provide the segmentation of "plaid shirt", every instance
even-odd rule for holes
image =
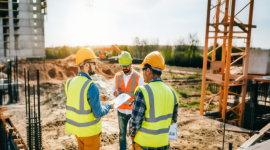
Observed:
[[[145,102],[143,94],[141,90],[140,89],[135,93],[134,102],[134,103],[131,117],[129,125],[129,133],[131,137],[135,137],[136,133],[138,132],[141,127],[142,123],[145,118],[146,105]],[[165,145],[167,146],[155,148],[153,147],[142,147],[142,149],[147,150],[169,150],[169,145]],[[177,122],[178,108],[178,104],[176,104],[174,108],[174,110],[172,120],[175,124]],[[163,80],[160,78],[155,78],[150,81],[150,82],[161,81]]]

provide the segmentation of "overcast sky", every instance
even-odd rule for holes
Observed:
[[[68,45],[70,46],[95,45],[104,45],[119,44],[132,45],[135,37],[139,37],[141,39],[146,39],[150,40],[154,39],[158,39],[160,44],[174,44],[178,40],[182,38],[187,38],[189,33],[197,33],[201,46],[205,45],[204,44],[207,4],[207,0],[75,0],[47,0],[48,8],[47,7],[48,14],[45,23],[45,47]],[[255,0],[253,25],[257,25],[257,28],[252,30],[252,46],[270,49],[270,0]],[[236,6],[236,10],[239,10],[249,2],[249,0],[237,0]],[[247,24],[247,10],[238,15],[242,22]],[[239,41],[236,46],[244,46],[243,41]],[[87,1],[93,1],[91,8],[87,4]]]

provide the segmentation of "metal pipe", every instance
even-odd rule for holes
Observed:
[[[14,97],[16,97],[16,87],[15,83],[16,79],[16,65],[15,67],[16,63],[15,61],[16,59],[14,56],[14,63],[13,68],[14,76],[14,80],[12,85],[14,94],[13,95],[12,99],[14,100]],[[17,103],[17,100],[16,101]]]
[[[220,9],[221,0],[218,0],[217,10],[216,17],[216,21],[215,32],[215,36],[213,48],[215,50],[216,49],[217,39],[219,28],[218,29],[219,25],[218,26],[219,21]],[[216,60],[216,51],[213,51],[212,56],[212,62]]]
[[[16,87],[17,85],[16,89],[17,93],[16,91],[17,100],[18,102],[19,98],[19,92],[18,79],[18,58],[16,55]]]
[[[25,90],[25,99],[26,113],[26,118],[27,116],[27,88],[26,81],[27,83],[26,76],[26,70],[24,67],[24,76]]]
[[[40,117],[41,119],[40,114],[40,85],[39,74],[39,70],[37,70],[37,88],[38,102],[38,131],[39,135],[37,136],[39,136],[39,140],[38,142],[39,148],[42,148],[42,135],[41,122]]]
[[[33,95],[34,105],[34,118],[35,116],[36,111],[35,110],[36,110],[35,107],[35,85],[33,85]]]
[[[225,116],[224,126],[223,139],[223,143],[222,150],[224,150],[225,137],[226,125],[226,113]],[[227,109],[224,110],[227,112]]]
[[[243,80],[245,84],[242,87],[242,104],[241,111],[242,109],[241,114],[242,112],[241,117],[241,125],[243,128],[244,124],[244,116],[245,110],[246,92],[247,84],[246,84],[248,80],[248,70],[249,60],[250,46],[251,30],[253,28],[249,27],[252,25],[253,17],[254,1],[255,0],[251,0],[250,3],[249,19],[249,23],[247,39],[246,46],[246,56],[244,60],[244,65],[243,69],[244,71],[243,72],[244,78]]]
[[[233,29],[234,17],[231,16],[234,16],[235,10],[235,0],[232,0],[231,9],[231,15],[229,28],[229,32],[228,47],[227,53],[226,66],[225,74],[224,91],[223,103],[222,116],[223,120],[225,123],[225,119],[226,111],[225,110],[227,106],[228,91],[229,87],[230,71],[231,56],[232,46]]]
[[[29,119],[28,117],[28,122],[29,132],[28,130],[29,134],[28,132],[29,136],[27,137],[29,137],[28,142],[29,140],[29,146],[28,146],[30,150],[32,149],[31,140],[31,117],[30,113],[31,115],[30,108],[30,91],[29,76],[29,69],[27,73],[28,73],[28,113],[29,111],[28,115]]]
[[[37,87],[38,101],[38,117],[40,123],[40,89],[39,76],[39,70],[37,70]]]
[[[222,58],[221,60],[223,64],[225,64],[226,55],[227,43],[227,36],[228,32],[227,30],[227,26],[224,26],[224,36],[223,40],[222,53]],[[219,106],[219,117],[221,116],[222,108],[222,102],[224,95],[224,86],[221,85],[220,88]],[[229,4],[229,0],[226,0],[225,11],[224,22],[227,23],[228,21],[228,12]],[[222,72],[221,70],[222,76],[222,81],[224,81],[224,70],[225,66],[226,65],[222,65]]]
[[[210,13],[211,4],[211,0],[208,0],[207,14],[206,27],[205,43],[204,54],[203,65],[202,82],[201,98],[200,105],[200,114],[203,115],[204,111],[204,103],[205,93],[206,83],[206,79],[207,63],[207,59],[208,49],[208,45],[209,29]]]

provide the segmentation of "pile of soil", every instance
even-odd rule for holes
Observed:
[[[36,61],[20,60],[18,66],[19,64],[18,71],[18,76],[20,81],[24,81],[24,68],[29,71],[30,82],[36,80],[36,70],[39,69],[40,73],[40,81],[43,82],[47,82],[60,83],[67,80],[68,79],[76,76],[79,70],[79,68],[75,63],[75,54],[73,54],[68,57],[64,59],[52,60],[47,60],[42,62],[40,61]],[[97,61],[97,65],[96,72],[94,73],[101,75],[106,79],[108,80],[113,79],[116,73],[121,71],[121,68],[119,64],[113,64],[103,63],[98,60]],[[136,71],[141,72],[141,68],[137,66],[132,67],[136,70]],[[3,69],[4,73],[6,70],[6,65],[2,65],[0,69]]]

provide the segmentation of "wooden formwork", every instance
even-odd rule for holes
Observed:
[[[4,114],[3,113],[8,109],[5,107],[0,107],[0,119],[1,119],[3,124],[5,128],[5,131],[9,138],[8,140],[10,141],[10,146],[22,150],[27,150],[27,146],[23,140],[19,132],[14,125],[10,119],[11,116],[12,118],[12,115]]]

